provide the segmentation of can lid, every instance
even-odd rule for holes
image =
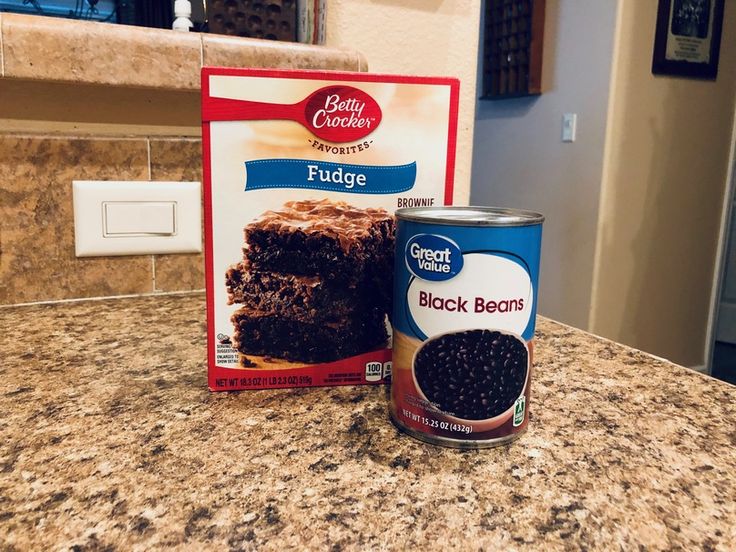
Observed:
[[[436,207],[399,208],[394,214],[398,219],[410,221],[459,226],[526,226],[540,224],[544,221],[544,216],[536,212],[516,209],[478,206],[440,206]]]

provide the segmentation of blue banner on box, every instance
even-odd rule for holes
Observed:
[[[245,191],[279,188],[291,188],[312,189],[337,192],[373,194],[391,194],[409,191],[414,185],[416,177],[416,163],[390,166],[345,164],[312,160],[292,159],[264,159],[245,162],[246,176]]]

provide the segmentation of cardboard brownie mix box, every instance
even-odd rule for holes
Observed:
[[[227,390],[385,383],[391,374],[390,324],[394,246],[394,211],[401,207],[451,204],[452,199],[459,85],[458,79],[315,71],[202,68],[202,93],[209,384],[212,391]]]

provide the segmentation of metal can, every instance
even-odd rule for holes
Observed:
[[[485,448],[509,442],[519,436],[528,426],[530,391],[543,215],[528,211],[487,207],[430,207],[400,209],[396,212],[397,230],[394,282],[393,333],[393,368],[390,412],[393,421],[400,429],[421,440],[440,445],[462,448]]]

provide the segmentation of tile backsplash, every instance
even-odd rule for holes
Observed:
[[[0,134],[0,305],[79,298],[202,289],[204,285],[203,254],[76,258],[75,254],[72,197],[72,180],[201,180],[201,141],[197,138],[115,138]]]

